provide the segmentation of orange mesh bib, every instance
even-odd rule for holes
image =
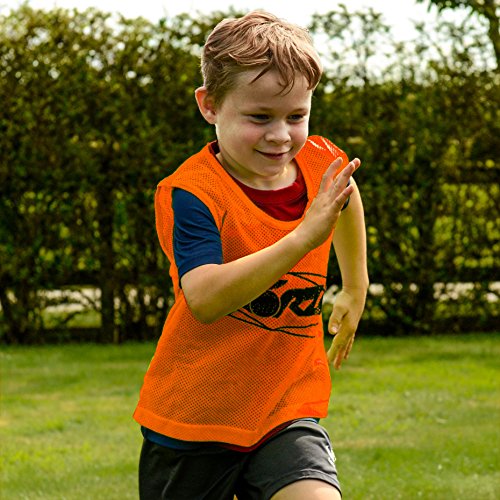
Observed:
[[[198,322],[190,312],[179,284],[178,274],[173,254],[173,215],[171,207],[171,191],[177,187],[191,192],[207,205],[221,234],[224,263],[232,261],[271,245],[293,230],[302,221],[283,222],[269,216],[254,205],[221,166],[206,146],[201,152],[188,159],[174,174],[160,182],[155,199],[157,229],[161,245],[171,263],[170,273],[174,286],[175,302],[168,316],[154,356],[146,374],[134,418],[143,426],[173,438],[191,441],[212,441],[251,446],[278,425],[299,417],[326,417],[330,392],[330,376],[323,343],[321,303],[326,283],[326,276],[331,239],[305,256],[295,267],[260,297],[241,309],[209,325]],[[308,207],[318,190],[322,175],[333,160],[340,155],[344,160],[341,169],[348,163],[344,153],[324,138],[311,136],[296,158],[304,176],[308,193]]]

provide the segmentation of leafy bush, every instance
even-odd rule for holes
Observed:
[[[192,94],[200,82],[198,54],[207,32],[224,14],[193,20],[184,15],[154,24],[142,19],[117,18],[93,9],[83,12],[58,9],[46,12],[23,6],[0,19],[0,301],[2,309],[1,340],[13,343],[41,342],[58,336],[82,309],[70,307],[75,300],[86,310],[99,310],[100,320],[92,337],[106,342],[158,336],[171,299],[166,261],[158,245],[154,225],[153,198],[156,183],[174,170],[183,160],[213,138],[213,132],[200,118]],[[491,283],[500,280],[495,260],[499,249],[498,185],[493,182],[498,173],[499,129],[499,79],[489,65],[487,39],[479,28],[454,28],[442,23],[438,31],[451,42],[450,52],[442,57],[422,28],[421,37],[411,46],[394,43],[380,16],[371,10],[352,14],[344,8],[314,19],[310,31],[328,42],[321,44],[328,70],[314,98],[311,132],[326,135],[351,155],[361,157],[364,165],[357,175],[366,210],[371,283],[379,284],[369,296],[364,328],[390,333],[431,332],[444,318],[458,329],[471,320],[476,328],[488,328],[498,316],[498,296]],[[384,70],[374,69],[375,47],[383,47],[393,57]],[[338,283],[338,273],[332,258],[330,283]],[[61,306],[66,313],[49,316],[47,312]],[[456,291],[456,283],[470,283]],[[87,294],[87,286],[100,292]]]
[[[383,285],[369,295],[365,316],[367,331],[374,331],[373,320],[379,323],[377,331],[394,334],[475,328],[494,328],[499,312],[499,275],[497,258],[500,250],[498,165],[500,148],[499,79],[495,71],[488,37],[474,24],[453,27],[443,22],[437,26],[434,39],[429,38],[424,27],[420,27],[420,38],[410,46],[394,44],[395,50],[383,73],[375,65],[379,53],[376,48],[391,45],[390,33],[380,16],[372,11],[351,15],[344,9],[316,17],[313,24],[315,31],[328,41],[331,67],[313,117],[316,130],[331,137],[350,154],[362,158],[363,166],[355,175],[364,200],[367,225],[370,282]],[[443,38],[449,42],[449,52],[445,53],[438,45]],[[350,53],[350,65],[341,56]],[[331,275],[338,276],[334,260]]]

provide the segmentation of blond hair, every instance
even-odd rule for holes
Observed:
[[[293,24],[284,21],[269,13],[261,11],[253,11],[240,18],[225,19],[216,26],[206,40],[201,57],[201,68],[205,88],[216,104],[220,104],[225,95],[234,87],[236,77],[244,71],[254,69],[262,69],[253,82],[270,70],[276,70],[280,77],[283,94],[289,92],[294,85],[297,74],[304,76],[308,84],[308,89],[315,89],[322,75],[322,65],[307,30]]]

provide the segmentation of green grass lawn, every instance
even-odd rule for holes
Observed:
[[[465,498],[477,500],[500,498],[500,334],[495,334],[398,339],[359,338],[347,364],[335,374],[330,416],[322,422],[328,428],[333,442],[345,500],[419,499],[450,500]],[[136,471],[141,439],[138,427],[131,418],[143,376],[154,349],[154,345],[133,343],[120,346],[77,345],[1,348],[2,388],[0,431],[1,498],[12,499],[124,500],[137,498]]]

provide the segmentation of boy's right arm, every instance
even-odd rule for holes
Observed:
[[[317,195],[303,220],[296,229],[274,244],[257,252],[231,262],[222,264],[208,264],[197,267],[186,273],[181,279],[181,285],[187,302],[195,318],[204,323],[211,323],[245,306],[266,291],[299,262],[304,255],[324,242],[334,229],[343,206],[353,190],[352,186],[345,187],[350,177],[360,163],[358,159],[351,161],[334,180],[334,174],[340,165],[341,159],[337,159],[330,166],[324,175]]]

